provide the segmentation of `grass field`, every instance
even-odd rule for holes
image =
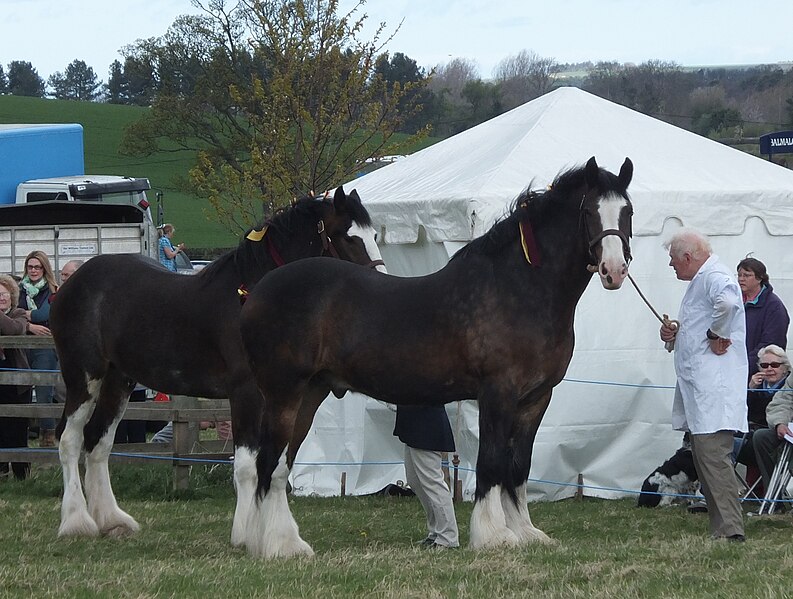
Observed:
[[[60,482],[58,469],[38,470],[32,481],[0,483],[0,597],[19,597],[529,597],[602,598],[649,597],[789,597],[793,560],[791,515],[747,519],[747,543],[712,542],[706,534],[707,516],[689,514],[682,508],[638,509],[632,501],[574,500],[530,505],[534,523],[555,539],[552,545],[474,552],[468,549],[433,552],[413,546],[424,534],[423,513],[416,498],[295,498],[290,503],[303,535],[316,551],[314,559],[260,561],[230,546],[229,540],[234,503],[228,467],[194,469],[192,491],[180,497],[170,492],[169,466],[140,467],[115,465],[112,477],[121,506],[138,518],[143,530],[130,539],[58,540]],[[456,507],[462,542],[467,543],[471,504]]]

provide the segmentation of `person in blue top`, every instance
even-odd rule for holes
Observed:
[[[760,350],[768,345],[776,345],[784,350],[786,346],[788,329],[790,318],[782,300],[774,293],[765,264],[756,258],[748,257],[739,262],[737,266],[737,277],[744,303],[746,323],[746,347],[749,370],[749,382],[759,370],[757,357]]]
[[[44,252],[36,250],[28,254],[24,262],[25,272],[20,284],[19,307],[25,310],[25,316],[29,323],[49,327],[50,300],[59,288],[48,256]],[[26,350],[31,370],[54,371],[58,368],[55,348],[38,348]],[[39,438],[41,447],[53,447],[55,443],[55,422],[53,418],[40,419],[39,425],[40,429]],[[53,402],[53,387],[36,385],[36,403],[49,404]]]
[[[162,265],[172,272],[176,272],[177,270],[175,258],[178,253],[184,250],[184,244],[180,242],[177,246],[173,246],[172,239],[175,229],[173,225],[166,223],[159,230],[160,237],[159,242],[159,260]]]

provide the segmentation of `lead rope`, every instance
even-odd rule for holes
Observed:
[[[640,289],[633,278],[629,272],[628,277],[639,295],[661,324],[678,331],[681,323],[677,320],[671,320],[667,314],[663,314],[663,317],[658,313],[645,296]],[[665,347],[669,353],[674,350],[674,341],[665,342]]]

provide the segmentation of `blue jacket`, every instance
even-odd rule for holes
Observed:
[[[396,420],[393,434],[399,438],[403,443],[412,448],[444,452],[455,452],[454,438],[448,417],[444,406],[410,406],[402,405],[397,407]]]
[[[746,317],[746,345],[749,368],[749,378],[758,371],[758,352],[761,348],[770,344],[775,344],[784,349],[786,348],[787,334],[790,319],[787,311],[781,299],[774,293],[771,285],[767,283],[757,298],[744,304]]]

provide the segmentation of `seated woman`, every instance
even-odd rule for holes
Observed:
[[[734,453],[736,461],[752,468],[757,467],[754,448],[752,441],[755,431],[768,428],[766,417],[766,408],[774,396],[784,385],[791,372],[791,365],[786,353],[781,347],[772,344],[761,348],[758,352],[758,362],[759,370],[751,377],[747,394],[747,401],[749,428],[749,433],[735,438]]]
[[[750,379],[747,399],[749,430],[753,431],[759,428],[767,428],[766,409],[775,394],[783,385],[791,371],[791,366],[785,350],[774,344],[761,348],[758,353],[758,365],[759,369]]]

